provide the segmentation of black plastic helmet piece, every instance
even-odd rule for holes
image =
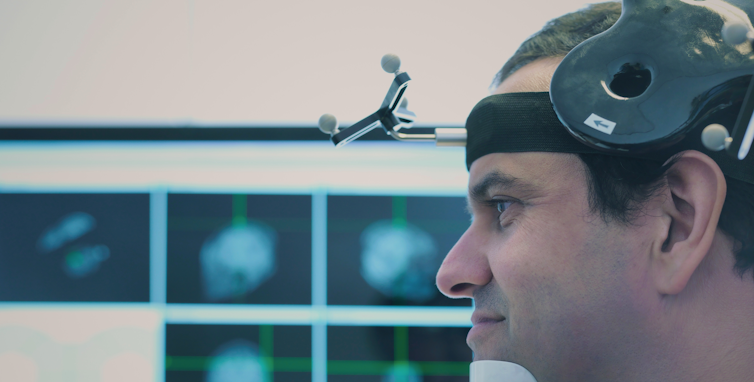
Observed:
[[[754,103],[752,79],[754,72],[754,52],[751,41],[753,34],[754,0],[623,0],[623,14],[613,27],[579,45],[568,54],[558,67],[551,82],[550,94],[554,109],[560,121],[576,139],[599,151],[644,158],[667,156],[686,149],[698,149],[710,153],[701,143],[702,130],[709,125],[720,124],[733,133],[726,146],[731,158],[712,152],[712,156],[727,167],[744,167],[738,171],[726,168],[725,173],[754,183],[754,169],[749,151],[752,137],[745,136],[752,118],[752,110],[746,110],[746,104]]]
[[[624,0],[622,16],[610,29],[585,41],[572,50],[558,66],[552,79],[549,93],[514,93],[489,96],[478,103],[467,119],[467,167],[484,154],[500,152],[544,151],[574,153],[598,153],[639,158],[663,162],[683,150],[703,151],[715,160],[727,176],[754,184],[754,154],[747,155],[754,139],[754,80],[754,50],[752,46],[754,31],[751,20],[754,15],[754,0]]]

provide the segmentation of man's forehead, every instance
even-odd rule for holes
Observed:
[[[563,59],[563,57],[549,57],[536,60],[522,67],[513,73],[497,87],[493,94],[499,94],[523,92],[544,92],[549,91],[549,86],[553,75],[559,64]]]
[[[576,156],[572,154],[537,152],[525,152],[521,153],[494,153],[486,155],[474,161],[470,169],[469,188],[470,193],[481,183],[493,175],[517,180],[522,184],[541,190],[545,190],[561,186],[564,181],[571,180],[579,173],[583,174],[583,170]]]

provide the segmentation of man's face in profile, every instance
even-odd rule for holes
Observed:
[[[588,375],[594,366],[615,367],[604,362],[616,341],[630,342],[634,333],[643,327],[635,312],[642,309],[642,302],[637,297],[642,284],[640,272],[632,271],[632,259],[649,251],[650,244],[640,219],[633,225],[607,223],[590,209],[586,170],[576,155],[534,152],[489,154],[474,161],[470,169],[469,206],[473,216],[473,223],[447,256],[437,276],[437,283],[442,292],[451,297],[471,297],[475,299],[474,325],[466,339],[477,360],[503,360],[521,364],[542,380],[569,380],[568,375]],[[548,91],[549,78],[560,60],[548,59],[534,62],[519,70],[501,84],[498,92]]]

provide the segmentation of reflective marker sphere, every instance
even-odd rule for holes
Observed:
[[[714,151],[719,151],[723,150],[726,146],[726,141],[729,136],[728,130],[724,126],[717,124],[711,124],[703,130],[701,139],[704,146],[708,149]]]
[[[401,63],[400,59],[397,55],[393,54],[385,54],[381,60],[381,65],[384,71],[388,73],[393,73],[397,72],[400,68]]]
[[[333,134],[337,130],[338,126],[338,122],[335,116],[331,114],[324,114],[319,118],[318,125],[320,130],[325,133],[329,134]]]
[[[732,23],[730,24],[725,24],[722,30],[723,39],[727,44],[735,46],[743,43],[748,40],[747,35],[749,31],[747,26],[743,24],[739,23]]]

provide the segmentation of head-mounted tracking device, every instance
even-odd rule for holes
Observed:
[[[467,168],[476,159],[489,153],[538,151],[573,153],[599,153],[663,161],[684,150],[699,150],[714,158],[726,175],[754,185],[754,154],[750,154],[754,136],[754,28],[754,3],[750,0],[624,0],[621,17],[610,29],[585,41],[570,52],[559,65],[552,79],[549,93],[513,93],[489,96],[475,106],[467,120],[465,129],[436,128],[434,134],[405,134],[417,117],[407,109],[404,97],[410,77],[400,70],[400,61],[396,55],[386,55],[382,60],[383,70],[396,75],[383,102],[376,112],[347,128],[339,131],[336,118],[326,113],[320,119],[320,130],[330,134],[335,146],[342,146],[378,127],[397,140],[405,141],[436,142],[438,146],[466,146]]]
[[[434,134],[406,134],[399,130],[411,128],[416,118],[415,114],[407,109],[407,100],[404,96],[408,83],[411,79],[407,73],[399,70],[401,62],[398,56],[391,54],[387,54],[381,58],[381,66],[387,73],[393,73],[395,77],[379,109],[374,113],[343,130],[339,130],[337,120],[332,114],[325,114],[320,117],[319,122],[320,130],[331,135],[331,140],[337,147],[341,147],[378,127],[382,127],[388,135],[399,141],[426,142],[435,142],[439,146],[465,146],[466,140],[466,129],[460,128],[436,128]]]

